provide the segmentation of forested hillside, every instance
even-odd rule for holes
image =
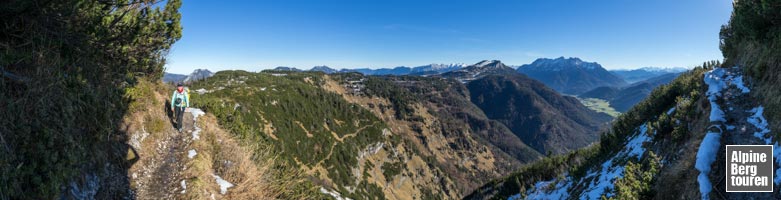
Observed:
[[[560,154],[589,145],[598,139],[598,133],[603,126],[612,119],[609,115],[589,110],[573,97],[563,96],[539,82],[519,74],[512,74],[501,76],[490,76],[470,82],[467,86],[470,92],[470,98],[472,102],[483,110],[489,118],[500,122],[509,128],[523,141],[538,151],[547,154]]]

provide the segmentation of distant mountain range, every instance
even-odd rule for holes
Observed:
[[[567,90],[578,90],[584,87],[592,89],[601,86],[621,86],[645,80],[661,75],[669,73],[679,73],[687,70],[685,68],[675,67],[670,68],[652,67],[646,67],[634,69],[605,70],[600,64],[593,62],[585,62],[578,58],[574,57],[566,58],[560,57],[555,59],[543,58],[537,59],[533,63],[520,66],[505,65],[529,76],[544,82],[558,91]],[[294,67],[280,66],[271,70],[276,71],[320,71],[328,74],[333,73],[338,73],[357,72],[366,75],[420,75],[424,76],[441,74],[460,70],[471,65],[460,63],[453,63],[451,64],[431,64],[414,67],[401,66],[392,68],[381,68],[375,69],[365,68],[343,69],[337,69],[326,66],[316,66],[308,70],[299,69]],[[564,89],[570,87],[565,85],[585,85],[583,86],[577,86],[573,89]],[[554,77],[545,78],[545,74],[553,74]],[[522,69],[519,67],[527,67]]]
[[[676,67],[669,68],[649,67],[644,67],[637,69],[630,69],[610,70],[610,72],[622,78],[629,83],[633,83],[649,79],[658,76],[665,74],[672,73],[680,73],[688,70],[686,68]]]
[[[163,79],[164,82],[169,83],[189,83],[195,81],[204,79],[210,77],[214,75],[215,74],[207,69],[196,69],[191,73],[187,75],[178,74],[170,73],[165,73]]]
[[[561,57],[557,58],[540,58],[529,64],[522,65],[518,67],[506,65],[497,60],[485,60],[472,65],[460,63],[446,64],[432,64],[414,67],[404,67],[371,69],[367,68],[345,69],[337,69],[326,66],[315,66],[307,71],[293,67],[281,66],[266,71],[277,71],[294,72],[313,71],[322,72],[327,74],[356,72],[365,75],[374,75],[378,76],[393,75],[433,76],[447,78],[453,78],[461,82],[465,83],[491,75],[502,75],[523,74],[527,77],[537,80],[562,94],[577,95],[582,98],[596,98],[608,101],[613,108],[620,112],[626,111],[649,94],[655,87],[668,82],[681,72],[686,71],[686,68],[670,68],[646,67],[630,70],[606,70],[599,64],[595,62],[588,62],[575,57]],[[164,82],[189,82],[195,79],[212,76],[212,72],[199,69],[188,75],[173,74],[165,73]]]
[[[320,71],[328,74],[335,73],[340,73],[357,72],[366,75],[428,75],[445,73],[466,67],[468,65],[461,63],[453,64],[432,64],[415,67],[409,67],[401,66],[393,68],[387,68],[371,69],[367,68],[345,69],[338,70],[327,66],[316,66],[308,70],[303,70],[291,67],[286,67],[282,66],[272,69],[274,71]]]
[[[541,58],[534,61],[533,63],[520,66],[517,71],[527,75],[544,83],[555,90],[565,94],[573,94],[577,95],[595,88],[603,86],[623,86],[627,84],[623,79],[607,71],[599,64],[595,62],[585,62],[578,58],[568,58],[560,57],[555,59]]]

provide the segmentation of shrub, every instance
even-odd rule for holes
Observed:
[[[134,110],[140,109],[132,101],[148,93],[143,89],[131,89],[140,79],[157,80],[162,76],[165,55],[170,46],[181,37],[178,8],[182,3],[178,0],[168,0],[164,6],[154,6],[155,1],[133,1],[133,5],[111,1],[75,0],[52,1],[36,0],[15,0],[3,2],[0,11],[3,15],[3,25],[0,31],[0,46],[5,46],[0,54],[0,151],[0,182],[14,184],[0,184],[0,199],[54,199],[63,193],[69,182],[77,183],[89,173],[102,177],[106,175],[102,169],[108,164],[123,170],[125,151],[117,150],[126,148],[121,139],[124,135],[117,126],[132,104]],[[126,189],[105,187],[101,190],[96,198],[111,199],[120,198],[127,193]]]

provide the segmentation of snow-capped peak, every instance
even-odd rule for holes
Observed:
[[[638,69],[638,70],[642,70],[652,72],[658,72],[673,73],[677,73],[687,71],[687,69],[686,68],[678,67],[643,67]]]
[[[438,70],[447,69],[462,68],[467,66],[466,64],[462,63],[441,64],[438,63],[433,63],[429,65],[431,70],[437,71]],[[423,65],[422,67],[424,67]]]
[[[477,63],[469,67],[480,68],[485,68],[496,69],[504,67],[507,67],[501,61],[497,60],[484,60],[482,61]]]

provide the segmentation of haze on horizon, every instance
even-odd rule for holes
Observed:
[[[706,0],[676,1],[670,0],[646,1],[609,0],[596,2],[583,0],[523,1],[498,0],[494,1],[392,1],[384,2],[349,0],[321,1],[304,0],[288,1],[256,1],[242,0],[229,2],[187,3],[181,7],[184,36],[171,50],[166,67],[168,72],[186,74],[197,68],[205,68],[215,71],[234,69],[253,71],[285,66],[307,69],[317,65],[326,65],[333,68],[390,68],[398,66],[412,67],[434,63],[459,63],[472,64],[482,60],[500,60],[509,65],[528,64],[538,58],[577,57],[590,62],[597,62],[607,69],[629,69],[652,66],[657,67],[691,67],[708,60],[721,60],[718,34],[720,26],[727,23],[732,9],[732,0]]]

